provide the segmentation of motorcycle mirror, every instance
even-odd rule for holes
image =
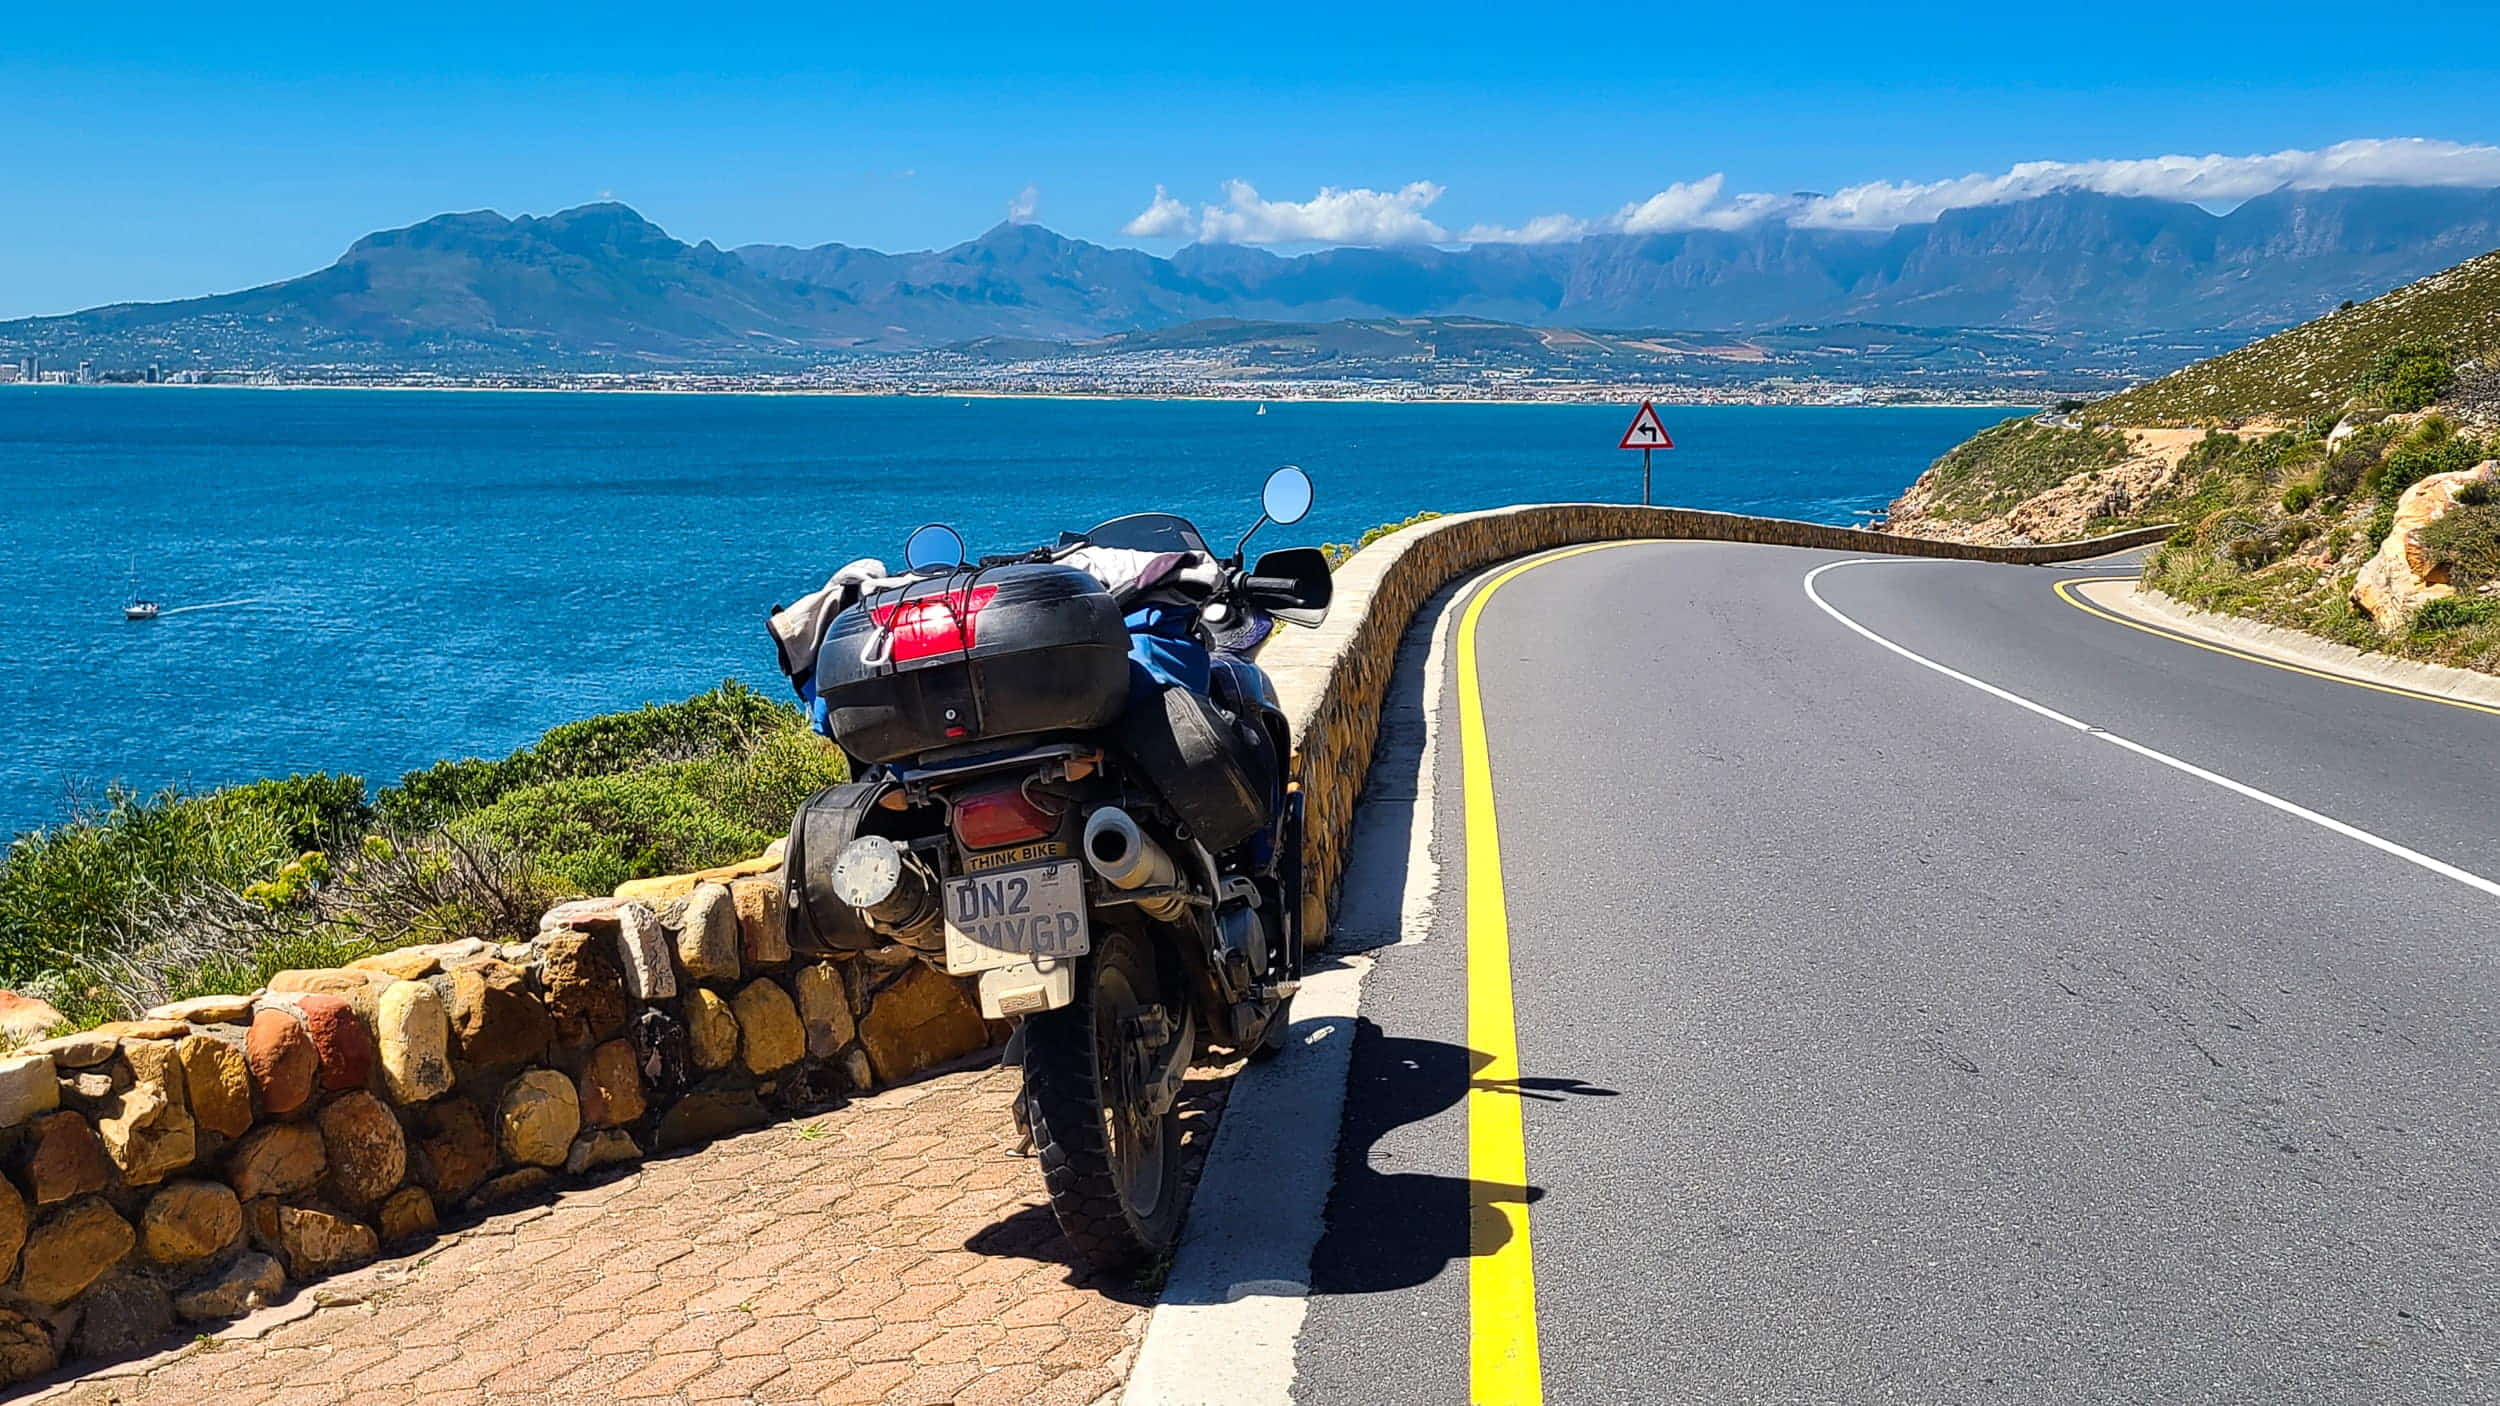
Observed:
[[[1310,476],[1297,466],[1288,465],[1277,468],[1266,480],[1262,493],[1263,512],[1268,520],[1278,525],[1292,525],[1306,517],[1314,501],[1314,489]]]
[[[949,526],[939,523],[931,523],[916,529],[907,540],[904,555],[907,569],[914,572],[932,571],[960,566],[963,561],[964,544],[959,534]]]

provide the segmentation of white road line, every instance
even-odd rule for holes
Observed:
[[[1829,563],[1809,571],[1802,580],[1805,594],[1822,612],[1863,637],[1919,665],[2047,719],[2374,848],[2423,869],[2499,898],[2500,883],[2457,867],[2347,823],[2083,721],[1917,653],[1869,629],[1831,605],[1816,589],[1817,577],[1843,566],[1898,563],[1884,558],[1858,558]]]
[[[1372,958],[1343,954],[1309,973],[1295,1003],[1291,1046],[1274,1061],[1246,1068],[1237,1076],[1196,1189],[1187,1224],[1122,1397],[1125,1406],[1291,1406],[1299,1337],[1308,1309],[1310,1263],[1322,1234],[1334,1172],[1362,989]],[[1439,875],[1431,853],[1438,719],[1453,604],[1473,581],[1440,597],[1423,662],[1423,730],[1412,797],[1384,796],[1364,800],[1362,807],[1411,805],[1399,914],[1373,916],[1368,931],[1348,931],[1341,911],[1338,935],[1373,948],[1419,941],[1428,926]],[[1380,873],[1399,856],[1383,850],[1391,829],[1357,821],[1348,872],[1370,865]]]

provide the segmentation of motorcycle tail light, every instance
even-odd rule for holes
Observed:
[[[911,596],[895,603],[873,607],[871,614],[874,623],[892,636],[892,660],[897,663],[968,651],[975,645],[978,616],[997,594],[997,586],[980,586]]]
[[[1010,782],[961,793],[953,797],[952,822],[957,839],[969,849],[988,849],[1045,838],[1057,829],[1057,817],[1037,804],[1026,793],[1020,782]]]

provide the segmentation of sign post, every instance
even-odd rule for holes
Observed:
[[[1643,482],[1642,505],[1651,504],[1651,454],[1655,449],[1674,449],[1673,442],[1664,428],[1651,401],[1645,399],[1619,442],[1619,449],[1639,449],[1643,454]]]

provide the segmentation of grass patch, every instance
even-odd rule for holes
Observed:
[[[360,777],[321,774],[292,776],[199,794],[108,791],[60,824],[18,835],[0,861],[0,983],[37,992],[84,1024],[187,995],[250,991],[281,968],[329,966],[404,943],[463,938],[526,939],[545,907],[564,898],[606,892],[625,879],[725,863],[754,854],[781,832],[801,799],[846,774],[840,751],[808,731],[802,713],[732,681],[692,699],[564,724],[506,758],[443,762],[370,794]]]
[[[1938,459],[1924,478],[1930,511],[1946,519],[1969,521],[2000,515],[2022,502],[2079,475],[2115,466],[2127,456],[2127,438],[2120,432],[2046,426],[2024,416],[2004,421],[1981,432]]]
[[[2500,346],[2500,253],[2493,253],[2086,406],[2079,417],[2093,424],[2140,426],[2235,425],[2262,418],[2293,425],[2323,417],[2330,423],[2352,404],[2410,411],[2432,404],[2474,377],[2467,364]]]

